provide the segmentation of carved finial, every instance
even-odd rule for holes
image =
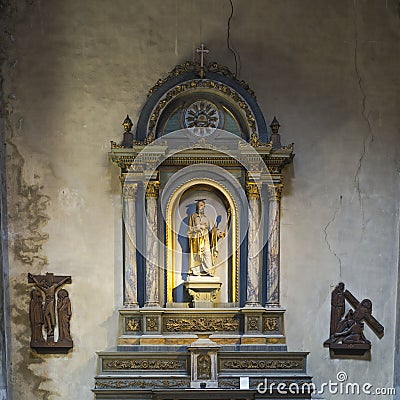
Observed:
[[[132,148],[133,146],[133,135],[131,131],[133,125],[132,121],[129,116],[130,115],[127,115],[123,122],[124,131],[124,135],[123,140],[121,146],[125,148]]]
[[[124,120],[122,125],[124,126],[124,131],[127,132],[131,132],[131,129],[133,125],[132,121],[129,116],[128,113],[126,117]]]
[[[272,132],[271,136],[271,140],[272,148],[276,149],[277,148],[282,148],[281,143],[279,131],[280,125],[278,121],[275,116],[274,117],[270,125]]]

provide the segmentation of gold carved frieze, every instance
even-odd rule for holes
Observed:
[[[174,379],[168,378],[170,379],[104,379],[96,381],[96,389],[125,389],[129,388],[133,389],[158,388],[186,388],[190,386],[190,379],[186,378],[180,378]]]
[[[142,330],[141,323],[142,322],[140,317],[128,317],[126,318],[125,319],[125,331],[128,332],[139,332]]]
[[[243,370],[250,369],[254,370],[256,369],[260,370],[283,369],[303,369],[303,360],[285,359],[266,359],[246,359],[242,360],[238,359],[220,359],[220,368],[226,370]]]
[[[140,359],[121,359],[103,360],[103,371],[120,370],[186,370],[186,362],[183,360],[163,360],[147,358],[142,358]]]
[[[169,332],[235,332],[239,330],[239,321],[237,317],[234,316],[232,317],[182,317],[168,318],[164,320],[164,331]]]

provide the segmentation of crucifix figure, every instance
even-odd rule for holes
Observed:
[[[200,77],[203,78],[205,74],[204,73],[204,54],[210,53],[209,52],[209,50],[203,45],[205,44],[201,44],[201,46],[195,50],[197,52],[195,53],[200,53]]]

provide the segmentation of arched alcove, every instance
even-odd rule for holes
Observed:
[[[219,248],[220,258],[216,273],[221,278],[223,282],[217,303],[229,303],[237,306],[240,301],[240,247],[246,235],[247,218],[246,197],[244,190],[238,183],[237,179],[222,168],[214,165],[203,164],[197,168],[190,166],[182,169],[170,177],[164,188],[161,198],[161,212],[165,215],[166,221],[166,283],[167,303],[188,301],[183,285],[188,273],[189,255],[188,238],[186,234],[188,227],[188,218],[195,210],[195,199],[207,199],[207,206],[206,210],[216,224],[218,229],[226,231],[227,235],[222,241]],[[246,266],[242,264],[242,275]]]

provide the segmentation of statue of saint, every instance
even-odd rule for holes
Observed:
[[[42,329],[44,323],[43,302],[43,297],[41,293],[38,289],[32,289],[31,294],[31,299],[30,303],[29,314],[31,326],[31,342],[33,343],[44,342],[44,339]]]
[[[198,276],[202,275],[207,276],[214,276],[218,252],[217,246],[218,240],[224,237],[226,233],[218,230],[215,224],[211,224],[210,220],[205,214],[205,199],[198,199],[196,206],[196,212],[195,212],[189,216],[188,225],[188,235],[190,251],[190,256],[189,275],[194,275]]]
[[[345,313],[345,298],[344,291],[345,285],[341,281],[335,288],[332,293],[331,298],[331,319],[330,334],[331,336],[335,333],[339,323],[343,317]]]
[[[72,313],[71,309],[71,305],[68,293],[66,289],[60,289],[57,295],[58,299],[57,304],[58,322],[59,334],[59,341],[72,341],[70,333],[70,321]]]

